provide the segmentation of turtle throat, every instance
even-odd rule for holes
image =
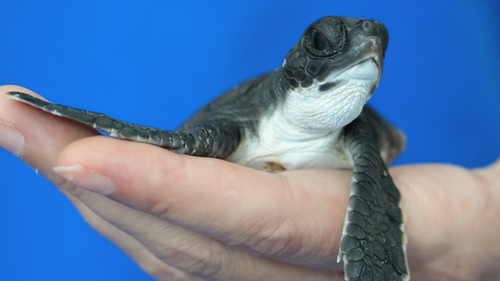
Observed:
[[[339,73],[332,73],[325,80],[320,82],[315,80],[311,86],[306,88],[298,87],[288,91],[282,108],[284,117],[301,130],[317,132],[333,131],[341,128],[353,121],[361,112],[364,106],[377,86],[380,77],[379,69],[374,59],[369,58]]]

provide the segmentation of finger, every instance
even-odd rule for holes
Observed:
[[[500,195],[500,158],[495,161],[495,162],[488,166],[483,168],[474,169],[474,172],[483,180],[485,184],[492,187],[493,196],[494,196],[499,199]]]
[[[75,187],[63,180],[50,169],[54,166],[55,158],[63,147],[75,140],[83,137],[97,134],[94,130],[78,125],[73,122],[50,115],[2,97],[2,101],[11,109],[2,119],[13,125],[26,137],[22,156],[24,160],[47,175],[50,179],[58,184],[92,225],[127,251],[148,271],[162,280],[196,280],[200,279],[184,272],[188,271],[215,280],[255,280],[284,278],[288,280],[301,280],[313,278],[321,280],[329,277],[333,273],[294,266],[249,255],[240,251],[235,251],[219,242],[213,241],[207,243],[207,238],[201,235],[168,223],[153,216],[135,211],[102,196]],[[28,91],[14,87],[3,87],[5,91]],[[219,253],[208,257],[202,253]],[[130,233],[138,237],[142,244],[132,237]],[[179,249],[179,245],[184,245],[189,249]],[[249,273],[250,268],[255,269]],[[120,230],[125,229],[128,233]]]
[[[181,227],[156,216],[135,210],[101,195],[87,196],[78,193],[78,189],[76,189],[75,195],[95,213],[108,222],[136,239],[160,260],[166,264],[173,266],[190,275],[198,276],[208,280],[342,280],[342,273],[338,271],[321,270],[299,266],[258,257],[238,249],[234,249],[227,245],[204,235]]]
[[[100,217],[79,199],[67,191],[63,190],[63,192],[69,198],[84,217],[88,223],[106,237],[110,239],[133,258],[138,263],[140,267],[158,280],[163,280],[174,281],[178,280],[187,281],[200,281],[205,279],[189,274],[177,268],[172,266],[160,259],[141,243],[130,235]]]
[[[81,138],[97,134],[97,131],[89,127],[78,125],[76,127],[74,122],[47,114],[22,103],[7,98],[3,93],[11,91],[21,91],[29,93],[37,97],[43,98],[26,88],[12,85],[0,86],[0,121],[6,126],[16,130],[22,135],[22,141],[16,140],[19,143],[12,143],[13,139],[7,139],[4,134],[0,135],[0,144],[4,144],[5,148],[9,150],[16,146],[19,147],[20,153],[16,153],[26,162],[40,171],[50,179],[60,179],[60,176],[55,173],[52,169],[56,163],[57,157],[62,149],[70,143]]]
[[[38,97],[43,98],[26,88],[12,85],[0,86],[0,128],[9,132],[0,134],[0,145],[17,155],[24,161],[41,172],[60,187],[71,200],[89,222],[93,226],[107,237],[113,240],[139,262],[141,266],[162,280],[197,280],[197,278],[186,279],[189,275],[167,265],[159,260],[142,245],[131,237],[100,218],[68,191],[72,191],[89,200],[99,195],[80,189],[76,189],[74,185],[70,185],[53,170],[61,150],[70,143],[78,139],[98,134],[98,132],[90,128],[71,121],[48,114],[19,102],[7,98],[3,93],[11,91],[19,91],[29,93]],[[174,276],[178,279],[170,278]]]
[[[100,192],[111,192],[107,196],[134,208],[155,215],[195,231],[208,234],[213,238],[258,254],[304,265],[315,266],[334,267],[348,198],[350,173],[339,171],[307,171],[277,175],[260,172],[224,161],[204,158],[182,156],[152,146],[100,137],[80,141],[69,146],[61,155],[58,164],[62,166],[80,165],[109,179],[114,189]],[[66,175],[78,185],[85,186],[84,175],[74,171]],[[86,187],[91,189],[96,185],[95,178]]]

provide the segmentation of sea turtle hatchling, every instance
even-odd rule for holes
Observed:
[[[103,114],[50,103],[21,92],[6,93],[10,98],[21,101],[56,115],[72,119],[124,139],[156,145],[181,154],[219,158],[261,170],[275,172],[283,170],[318,168],[353,169],[350,197],[341,239],[338,261],[343,260],[344,264],[345,280],[409,280],[409,272],[406,259],[406,240],[404,232],[404,216],[400,206],[400,194],[393,182],[386,167],[401,150],[404,144],[404,136],[366,104],[379,83],[382,74],[384,57],[388,42],[388,31],[382,23],[371,19],[328,16],[320,19],[309,26],[287,55],[281,66],[276,70],[244,82],[220,96],[200,109],[177,130],[171,131],[133,124],[115,119]]]

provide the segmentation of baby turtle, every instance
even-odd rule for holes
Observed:
[[[260,170],[274,172],[285,170],[317,168],[353,169],[350,197],[337,260],[344,262],[345,280],[409,280],[409,273],[406,257],[406,240],[404,232],[404,216],[400,206],[400,193],[390,177],[386,164],[390,163],[404,146],[404,136],[366,104],[379,83],[382,74],[384,57],[388,42],[388,31],[382,23],[371,19],[328,16],[320,19],[309,26],[287,55],[280,68],[242,83],[201,108],[177,130],[166,130],[124,122],[103,114],[50,103],[21,92],[9,92],[8,96],[56,115],[72,119],[124,139],[153,144],[181,154],[224,159]]]

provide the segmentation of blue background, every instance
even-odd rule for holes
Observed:
[[[474,167],[489,164],[500,156],[500,8],[497,0],[441,1],[432,0],[408,1],[277,1],[263,0],[242,2],[232,1],[185,1],[178,3],[163,1],[12,1],[0,0],[0,84],[17,84],[25,86],[56,102],[105,113],[132,122],[165,128],[174,128],[199,107],[215,96],[243,80],[278,67],[288,51],[309,24],[324,15],[360,16],[379,19],[388,27],[390,38],[382,81],[370,103],[407,133],[408,142],[406,150],[396,163],[442,162]],[[45,179],[4,149],[0,152],[0,280],[152,280],[141,269],[115,246],[89,227],[66,199]]]

